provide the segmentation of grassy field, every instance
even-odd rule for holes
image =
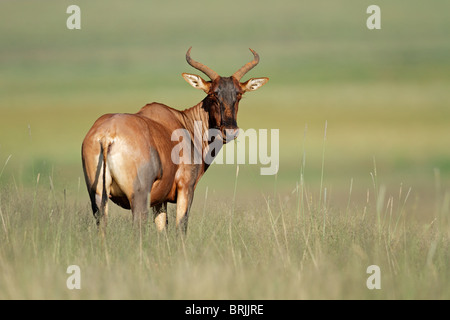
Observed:
[[[194,6],[186,2],[98,1],[75,1],[81,8],[82,30],[67,30],[67,3],[59,1],[0,1],[0,299],[318,299],[450,299],[450,91],[450,79],[449,4],[442,1],[430,5],[421,1],[396,2],[384,1],[296,1],[200,2]],[[152,224],[141,237],[131,230],[131,214],[113,205],[105,243],[99,239],[90,210],[81,167],[80,145],[87,130],[100,115],[111,112],[135,112],[148,102],[157,101],[182,109],[198,103],[205,94],[189,87],[181,77],[182,72],[197,72],[185,63],[184,54],[193,45],[192,56],[227,77],[251,58],[249,46],[261,55],[261,63],[245,77],[269,76],[270,82],[257,92],[246,94],[240,105],[238,123],[241,128],[280,129],[280,167],[276,176],[261,176],[257,165],[237,165],[213,165],[198,184],[186,238],[177,237],[173,228],[173,210],[170,206],[169,233],[159,235]],[[366,7],[377,3],[382,9],[382,30],[371,31],[366,28]],[[66,268],[75,264],[82,268],[81,290],[66,289]],[[366,268],[377,264],[381,271],[381,290],[368,290]]]
[[[337,211],[328,203],[321,206],[308,198],[312,195],[304,190],[303,202],[296,196],[281,201],[268,197],[252,204],[236,202],[230,206],[215,200],[211,194],[200,195],[204,201],[197,201],[187,238],[178,238],[172,230],[165,234],[158,234],[152,225],[142,237],[130,231],[131,223],[127,215],[114,215],[110,222],[106,242],[102,243],[83,200],[69,200],[44,187],[38,187],[31,196],[2,191],[2,204],[1,298],[53,299],[263,299],[446,299],[450,296],[448,260],[448,208],[437,207],[437,216],[428,223],[418,223],[411,220],[407,189],[392,197],[373,199],[362,208],[351,204],[347,210]],[[66,268],[73,263],[81,267],[81,290],[67,290],[66,285]],[[381,290],[370,290],[366,288],[367,267],[374,264],[381,268]]]

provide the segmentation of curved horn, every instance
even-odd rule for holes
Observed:
[[[234,77],[239,81],[242,77],[259,63],[259,56],[254,50],[250,49],[251,52],[253,53],[254,57],[253,61],[250,62],[246,64],[233,74]]]
[[[214,71],[208,67],[194,60],[190,57],[190,52],[192,48],[193,47],[190,47],[187,52],[186,55],[186,60],[188,64],[197,69],[205,74],[212,80],[214,80],[220,76]]]

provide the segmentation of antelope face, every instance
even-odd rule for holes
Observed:
[[[241,68],[230,77],[222,77],[207,67],[195,61],[190,58],[190,48],[185,56],[189,64],[203,72],[210,77],[211,81],[206,81],[199,76],[194,74],[184,73],[182,75],[186,81],[195,88],[203,90],[208,95],[204,100],[203,108],[209,113],[209,127],[220,130],[224,143],[228,142],[237,138],[239,131],[237,123],[237,114],[239,106],[239,102],[245,92],[256,90],[265,84],[269,79],[265,77],[261,78],[253,78],[241,84],[240,80],[242,76],[255,66],[259,61],[259,57],[256,52],[250,49],[254,55],[254,60]]]

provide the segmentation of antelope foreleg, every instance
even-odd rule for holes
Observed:
[[[176,226],[178,230],[182,231],[185,235],[187,233],[188,217],[189,212],[192,201],[193,196],[193,192],[189,192],[188,190],[183,190],[183,189],[178,191],[177,200]]]

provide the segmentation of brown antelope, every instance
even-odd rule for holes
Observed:
[[[240,99],[245,92],[255,90],[264,85],[269,79],[265,77],[261,78],[253,78],[241,83],[241,78],[259,63],[259,55],[251,49],[254,59],[235,72],[231,77],[222,77],[208,67],[192,59],[189,48],[186,54],[187,63],[207,75],[211,81],[206,81],[196,74],[182,73],[183,78],[193,87],[204,91],[207,95],[200,103],[188,109],[180,111],[159,103],[148,104],[135,114],[105,114],[97,120],[87,134],[82,145],[82,159],[85,178],[93,212],[97,225],[103,230],[106,225],[108,210],[108,199],[126,209],[131,209],[134,222],[140,225],[147,221],[148,207],[152,207],[154,220],[158,230],[164,230],[167,224],[167,202],[176,203],[176,227],[186,232],[189,210],[191,206],[196,185],[209,166],[205,161],[175,163],[171,158],[172,150],[181,141],[173,141],[172,134],[176,129],[182,129],[189,133],[191,139],[183,139],[184,143],[190,145],[192,153],[204,154],[210,142],[205,140],[198,144],[192,141],[198,127],[193,124],[201,122],[203,133],[213,128],[221,131],[224,143],[237,137],[238,129],[236,118]]]

